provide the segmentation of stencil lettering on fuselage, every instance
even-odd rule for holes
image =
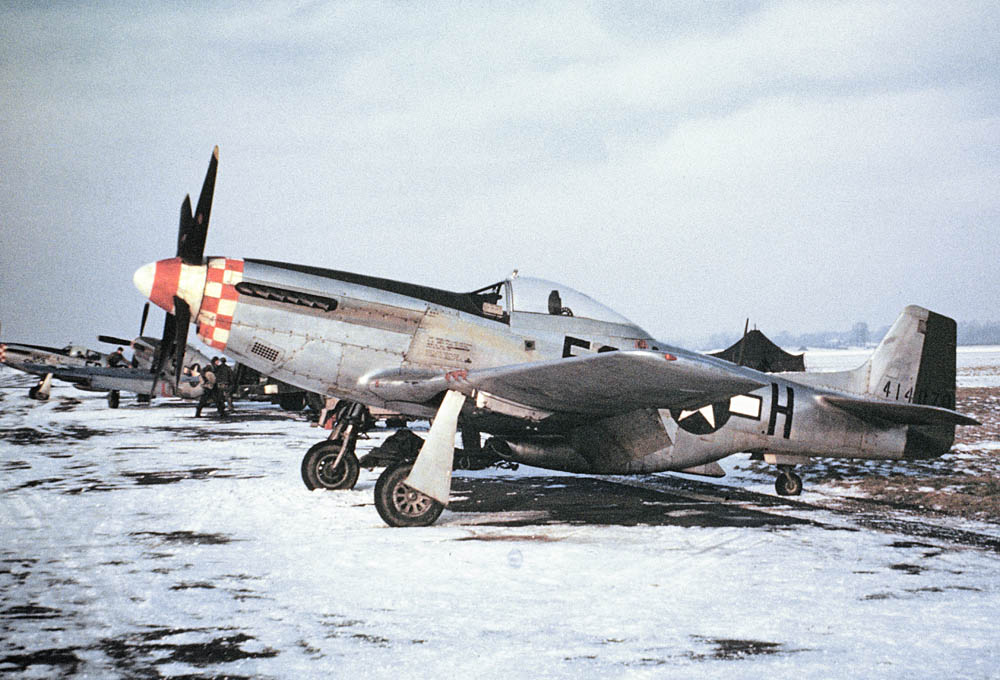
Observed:
[[[472,363],[471,358],[472,344],[441,337],[429,336],[425,348],[428,356],[432,357],[441,361],[449,363]]]

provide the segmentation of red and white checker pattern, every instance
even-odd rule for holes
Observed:
[[[7,346],[4,344],[0,344],[0,363],[6,362],[6,352]]]
[[[225,350],[228,341],[238,296],[235,286],[243,280],[244,261],[222,258],[211,258],[208,263],[205,287],[198,319],[198,334],[207,345],[219,350]]]

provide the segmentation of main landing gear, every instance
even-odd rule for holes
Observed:
[[[47,374],[38,380],[38,383],[29,389],[28,394],[29,398],[41,401],[47,401],[50,397],[52,378],[52,374]]]
[[[336,490],[353,488],[359,476],[360,466],[355,450],[360,427],[366,415],[366,408],[362,404],[345,402],[346,406],[338,415],[329,438],[313,446],[308,450],[301,463],[301,475],[306,487],[311,490],[319,489]]]
[[[357,481],[360,470],[359,462],[354,451],[356,435],[337,441],[326,440],[316,444],[310,448],[302,460],[301,469],[302,478],[307,488],[311,490],[319,489],[336,490],[353,488]]]
[[[383,520],[391,527],[412,527],[429,526],[437,520],[447,503],[452,471],[458,469],[480,470],[493,466],[516,469],[517,465],[503,459],[493,451],[480,446],[481,432],[471,427],[462,427],[462,448],[454,448],[458,414],[464,395],[460,400],[440,409],[426,440],[407,429],[400,429],[359,460],[355,453],[355,444],[370,417],[364,405],[345,402],[339,404],[330,438],[311,447],[302,460],[301,473],[307,489],[352,489],[359,478],[359,468],[386,467],[376,481],[374,492],[376,509]]]
[[[434,523],[445,508],[440,502],[404,484],[414,464],[409,461],[399,461],[385,469],[378,479],[375,486],[375,504],[380,517],[391,527],[417,527],[428,526]]]
[[[803,482],[800,476],[793,472],[794,465],[778,465],[780,471],[775,481],[775,489],[778,494],[782,496],[797,496],[801,494],[803,489]]]

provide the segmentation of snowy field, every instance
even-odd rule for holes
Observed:
[[[324,432],[309,427],[304,416],[254,404],[239,404],[235,417],[193,419],[193,406],[166,399],[144,408],[127,399],[113,412],[102,397],[57,385],[47,404],[26,398],[31,379],[0,366],[0,675],[17,677],[160,678],[469,678],[831,678],[1000,678],[1000,518],[970,520],[863,502],[855,490],[824,482],[810,485],[796,502],[775,499],[769,478],[740,455],[724,462],[731,476],[714,485],[670,474],[605,480],[528,469],[458,474],[454,502],[434,527],[402,530],[385,527],[373,507],[372,492],[378,471],[365,471],[353,492],[307,492],[299,476],[300,457]],[[960,349],[960,385],[991,388],[1000,374],[1000,348]],[[864,353],[809,353],[810,369],[832,370],[861,364]],[[992,455],[1000,443],[973,435],[953,457]],[[389,434],[379,429],[358,446],[362,454]],[[995,394],[982,408],[1000,410]]]

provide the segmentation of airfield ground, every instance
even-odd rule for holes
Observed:
[[[173,401],[108,410],[102,397],[58,386],[44,405],[25,397],[30,380],[0,367],[0,676],[126,678],[304,678],[308,677],[657,678],[997,677],[1000,649],[995,623],[1000,612],[1000,514],[997,509],[997,451],[1000,447],[1000,347],[960,356],[959,408],[983,421],[984,427],[963,429],[952,453],[938,460],[904,464],[823,462],[802,471],[807,490],[795,500],[775,497],[771,471],[741,455],[724,461],[730,476],[717,483],[679,475],[601,478],[529,470],[462,473],[455,478],[455,500],[434,527],[407,531],[385,528],[372,505],[376,472],[363,471],[356,490],[308,493],[298,477],[301,454],[323,434],[295,414],[245,403],[231,419],[194,419],[192,406]],[[375,447],[389,432],[377,430],[359,449]],[[818,362],[851,362],[851,356],[820,355]]]

